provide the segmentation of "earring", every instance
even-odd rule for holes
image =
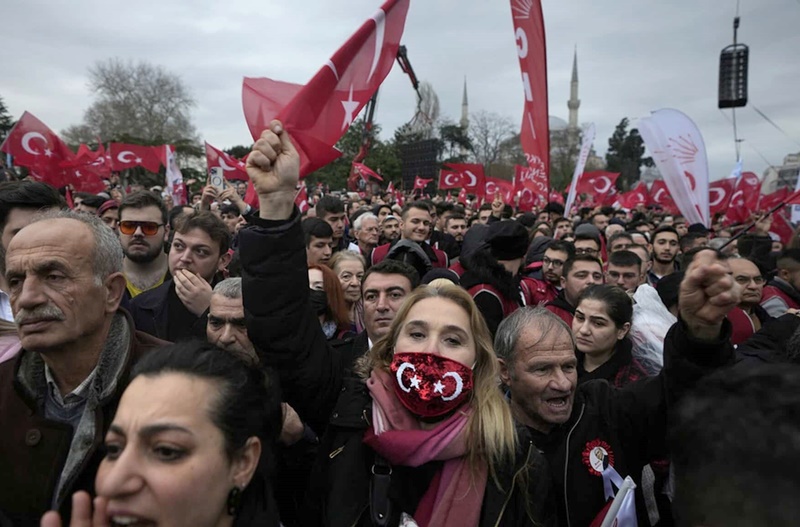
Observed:
[[[227,511],[230,516],[236,516],[239,510],[241,503],[242,490],[237,487],[233,487],[230,491],[228,495],[227,502]]]

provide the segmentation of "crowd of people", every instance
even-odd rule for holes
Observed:
[[[518,212],[498,196],[489,204],[455,204],[441,197],[371,195],[310,191],[310,210],[301,214],[294,201],[299,178],[299,157],[287,132],[274,120],[248,155],[247,170],[260,206],[245,204],[245,183],[205,188],[177,207],[157,189],[72,196],[70,207],[57,189],[32,180],[3,182],[0,191],[0,525],[83,526],[599,526],[607,514],[618,514],[619,525],[707,527],[796,524],[800,425],[800,238],[781,248],[768,236],[768,218],[736,240],[724,226],[688,225],[682,217],[654,209],[620,210],[608,207],[567,211],[556,202],[533,212]],[[627,476],[636,483],[631,508],[607,513]]]

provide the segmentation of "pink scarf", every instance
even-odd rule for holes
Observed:
[[[373,427],[365,432],[364,442],[392,464],[416,467],[431,461],[444,461],[442,468],[434,477],[415,511],[414,519],[421,527],[436,526],[449,527],[478,526],[487,479],[487,467],[483,463],[477,472],[470,471],[466,456],[465,428],[471,408],[467,407],[458,411],[431,430],[422,430],[418,420],[400,403],[391,387],[393,380],[386,371],[375,369],[367,381],[367,386],[373,400]]]

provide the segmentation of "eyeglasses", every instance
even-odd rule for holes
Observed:
[[[746,275],[739,275],[735,277],[735,281],[739,284],[744,286],[748,285],[751,281],[757,285],[763,285],[766,281],[763,276],[755,276],[751,277]]]
[[[551,259],[547,257],[543,257],[542,261],[544,265],[550,266],[555,268],[560,267],[564,265],[564,261]]]
[[[119,223],[119,229],[122,234],[129,235],[134,234],[138,227],[140,228],[142,233],[146,236],[153,236],[157,234],[160,227],[165,224],[159,224],[155,222],[145,221],[130,221],[126,220]]]

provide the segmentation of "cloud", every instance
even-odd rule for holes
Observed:
[[[181,76],[191,88],[198,103],[193,116],[202,138],[221,147],[250,142],[241,107],[241,81],[243,76],[265,76],[292,82],[306,82],[337,48],[380,5],[377,0],[279,2],[239,0],[148,0],[111,4],[97,0],[54,2],[43,0],[12,1],[4,10],[4,45],[0,51],[4,71],[0,81],[0,94],[15,117],[28,109],[57,131],[79,122],[92,99],[86,84],[87,70],[94,62],[112,57],[149,61]],[[603,153],[613,129],[624,116],[635,120],[658,108],[673,107],[688,113],[700,126],[708,150],[712,179],[728,175],[736,159],[731,123],[716,107],[719,50],[731,43],[735,2],[701,2],[686,0],[656,3],[633,0],[543,0],[547,37],[550,114],[566,118],[573,50],[578,50],[581,103],[579,121],[597,124],[596,151]],[[460,117],[463,79],[467,76],[470,111],[487,110],[518,120],[521,116],[523,96],[512,30],[510,8],[506,0],[414,0],[411,5],[403,41],[418,78],[430,82],[439,96],[443,113],[456,120]],[[780,125],[794,141],[800,142],[800,107],[795,98],[800,79],[798,16],[800,4],[797,0],[742,1],[740,41],[750,46],[750,101]],[[765,122],[751,107],[736,111],[746,168],[761,173],[767,166],[754,149],[775,165],[800,147]],[[395,67],[382,87],[376,117],[387,137],[414,116],[416,97],[406,76]]]

